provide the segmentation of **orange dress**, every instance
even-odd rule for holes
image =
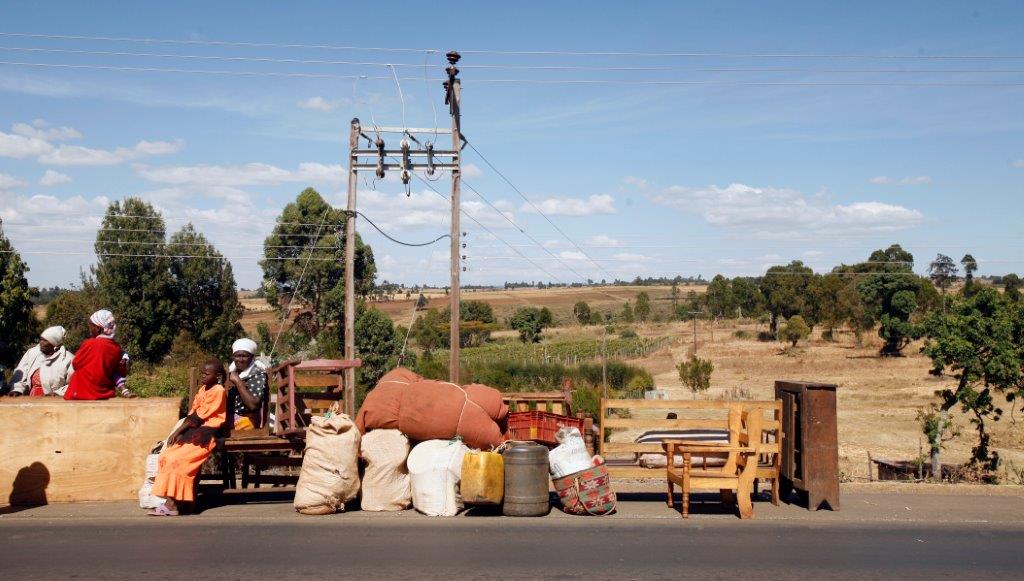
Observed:
[[[225,422],[227,417],[225,388],[219,384],[212,387],[201,389],[196,395],[189,414],[185,419],[187,427],[178,442],[164,449],[159,458],[158,470],[152,490],[154,496],[173,498],[177,501],[190,502],[194,501],[194,481],[205,461],[212,452],[216,444],[216,433]]]

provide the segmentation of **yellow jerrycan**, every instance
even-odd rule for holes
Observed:
[[[502,503],[504,492],[504,459],[500,454],[492,452],[469,451],[465,455],[462,462],[461,477],[461,494],[463,502],[467,504],[498,505]]]

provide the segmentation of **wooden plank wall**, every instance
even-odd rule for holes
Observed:
[[[57,398],[3,398],[0,407],[0,504],[41,504],[57,502],[134,500],[145,476],[145,458],[154,443],[166,437],[178,418],[179,402],[177,398],[118,399],[92,402],[70,402]]]

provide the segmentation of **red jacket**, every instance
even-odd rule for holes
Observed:
[[[123,352],[119,344],[111,339],[97,337],[85,340],[76,353],[72,362],[73,373],[64,396],[65,400],[97,400],[108,399],[114,396],[115,378],[119,371]]]

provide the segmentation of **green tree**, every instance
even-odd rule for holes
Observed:
[[[546,327],[545,320],[550,318],[542,314],[542,310],[535,307],[522,307],[515,312],[508,320],[508,326],[518,331],[520,340],[526,343],[534,343],[539,342],[543,329]]]
[[[180,231],[172,235],[167,246],[167,253],[170,257],[170,269],[175,288],[176,318],[180,327],[188,332],[204,352],[224,358],[229,356],[232,342],[244,332],[240,324],[243,309],[238,299],[237,288],[231,265],[213,246],[209,241],[190,224],[186,224]]]
[[[972,255],[968,253],[963,256],[961,260],[961,264],[965,273],[964,280],[964,294],[970,294],[974,289],[974,272],[976,272],[978,268],[978,264],[976,260]]]
[[[636,320],[642,323],[647,321],[650,317],[652,308],[649,296],[646,292],[639,292],[636,297],[636,304],[634,309],[634,313]]]
[[[1002,277],[1002,282],[1004,289],[1004,294],[1008,300],[1014,303],[1020,302],[1022,297],[1021,290],[1022,284],[1021,279],[1017,274],[1011,273]]]
[[[39,324],[33,312],[33,298],[39,293],[29,285],[25,273],[30,270],[4,233],[0,219],[0,364],[9,367],[16,365],[22,355],[24,348],[39,335]]]
[[[416,310],[423,310],[427,308],[428,304],[428,300],[423,293],[419,293],[418,297],[416,300],[416,304],[415,306]]]
[[[371,389],[383,374],[397,365],[404,337],[398,335],[390,318],[377,308],[370,308],[363,311],[354,324],[356,356],[362,360],[362,365],[358,370],[358,382],[363,389]]]
[[[983,288],[970,295],[954,298],[946,312],[934,311],[922,323],[925,340],[922,352],[932,360],[934,375],[950,374],[956,381],[956,387],[939,391],[942,411],[959,405],[964,412],[971,414],[971,421],[978,433],[978,442],[972,451],[972,461],[993,470],[998,462],[998,454],[990,451],[990,438],[986,422],[989,417],[997,422],[1003,413],[994,400],[994,393],[1003,393],[1012,398],[1019,397],[1024,383],[1024,321],[1019,307],[1008,302],[995,289]]]
[[[695,393],[707,391],[710,386],[710,382],[714,367],[711,361],[699,358],[695,355],[691,355],[690,360],[681,362],[677,365],[677,369],[681,382],[688,387]]]
[[[97,259],[94,274],[107,306],[118,320],[118,340],[126,352],[133,357],[152,363],[160,361],[169,351],[178,330],[175,319],[175,291],[165,247],[165,224],[163,218],[153,206],[137,198],[127,198],[123,202],[115,201],[108,208],[94,246]]]
[[[737,277],[731,280],[732,293],[737,306],[741,312],[741,316],[752,317],[757,317],[764,312],[764,308],[765,300],[760,288],[749,278],[745,277]]]
[[[79,289],[64,291],[57,295],[47,306],[44,324],[47,327],[59,325],[66,328],[65,347],[72,352],[77,351],[82,341],[88,337],[88,319],[92,313],[104,307],[105,300],[95,280],[83,272]]]
[[[795,315],[790,317],[779,331],[779,335],[780,339],[791,343],[792,347],[796,347],[799,341],[808,338],[812,330],[801,315]]]
[[[580,325],[585,326],[591,323],[592,316],[592,312],[589,304],[584,301],[578,301],[573,308],[573,312],[574,316],[580,324]]]
[[[855,281],[850,277],[844,277],[837,273],[831,273],[819,278],[813,289],[813,298],[816,314],[816,319],[825,326],[827,339],[833,337],[835,329],[845,324],[849,324],[852,328],[856,328],[857,322],[864,317],[865,310],[861,297],[857,291]]]
[[[411,333],[416,342],[426,353],[443,347],[448,344],[448,325],[442,317],[440,312],[436,309],[429,309],[415,320],[411,329]]]
[[[315,337],[327,324],[338,323],[341,329],[344,315],[345,211],[331,207],[313,188],[307,188],[283,209],[270,236],[264,240],[264,258],[261,262],[268,302],[279,309],[291,301],[308,308],[310,313],[308,336]],[[372,250],[357,234],[354,278],[357,296],[365,297],[374,287],[376,268]]]
[[[761,289],[765,299],[767,309],[770,314],[769,332],[772,336],[776,335],[778,328],[778,321],[780,317],[787,319],[796,315],[801,315],[807,318],[811,318],[811,305],[809,301],[811,290],[815,277],[812,269],[806,266],[800,261],[796,260],[787,265],[770,267],[761,281]]]
[[[708,308],[713,317],[734,318],[736,315],[737,302],[735,299],[732,287],[730,281],[720,274],[714,277],[709,284],[705,295]]]
[[[492,306],[485,301],[477,300],[460,301],[460,347],[467,347],[479,346],[489,340],[491,332],[498,328],[497,321],[494,315]],[[451,313],[450,306],[441,312],[441,316],[444,326],[444,332],[443,344],[445,348],[450,348],[450,333]]]
[[[630,302],[628,300],[623,306],[618,318],[620,322],[628,323],[632,323],[635,321],[635,317],[633,308]]]
[[[680,295],[680,291],[678,281],[674,280],[673,281],[671,286],[670,295],[673,312],[675,312],[678,308]]]
[[[866,263],[841,267],[836,271],[866,275],[858,285],[857,289],[869,312],[871,320],[879,323],[879,336],[885,341],[879,353],[886,356],[899,356],[916,332],[911,317],[919,307],[918,295],[922,292],[922,279],[913,273],[914,256],[896,243],[886,249],[873,252]]]
[[[953,259],[946,255],[939,253],[929,266],[928,271],[930,279],[941,291],[944,296],[951,284],[957,280],[958,269]]]

